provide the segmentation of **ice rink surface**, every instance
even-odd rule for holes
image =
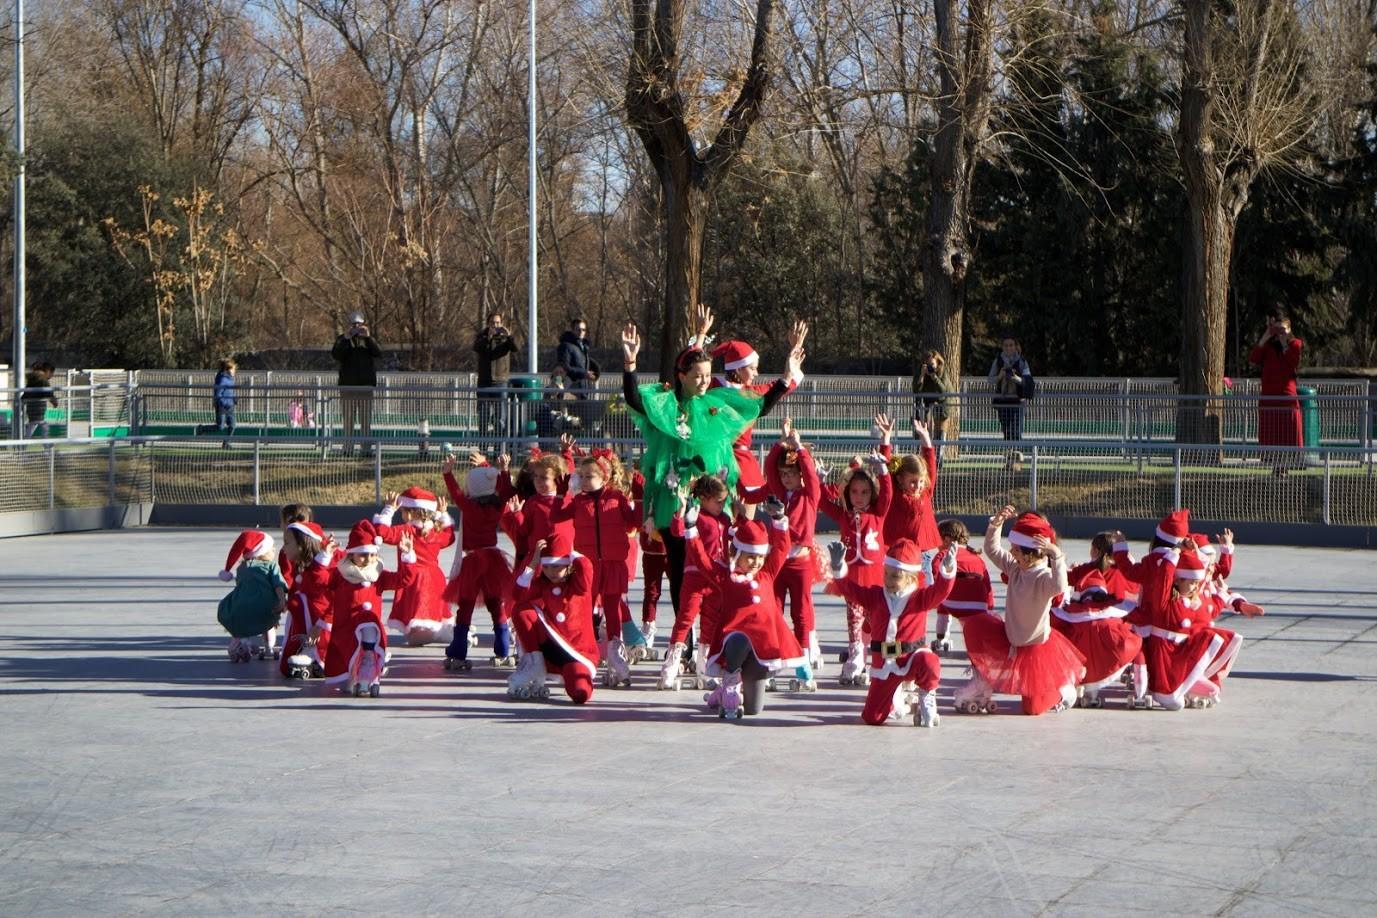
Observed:
[[[1268,610],[1265,619],[1228,621],[1246,640],[1217,709],[1129,712],[1116,691],[1105,708],[1029,717],[953,714],[950,691],[963,680],[963,654],[945,660],[940,728],[860,725],[861,688],[839,688],[831,661],[816,695],[771,695],[764,714],[732,725],[704,712],[698,692],[655,692],[656,663],[636,665],[632,690],[598,690],[589,705],[509,701],[483,647],[470,674],[444,673],[441,647],[397,648],[379,700],[359,699],[280,679],[273,663],[230,664],[214,607],[226,588],[215,578],[234,534],[230,531],[153,529],[0,540],[0,915],[500,914],[577,916],[762,914],[847,915],[1373,915],[1377,904],[1377,552],[1241,546],[1232,584]],[[830,652],[844,644],[844,613],[836,600],[819,596],[819,631]],[[658,616],[663,635],[672,617],[666,600]],[[1086,557],[1085,542],[1069,543],[1072,560]]]

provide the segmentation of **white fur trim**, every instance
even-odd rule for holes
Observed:
[[[792,387],[796,387],[804,380],[804,373],[800,370],[785,377],[786,381]]]
[[[1173,545],[1179,544],[1181,537],[1168,533],[1158,526],[1155,529],[1156,536],[1164,541],[1172,544]]]
[[[400,560],[404,563],[412,564],[416,563],[417,557],[413,550],[413,552],[403,552],[400,556]]]
[[[922,571],[923,567],[921,563],[917,565],[910,565],[901,562],[891,556],[886,555],[883,564],[886,567],[912,573],[917,573]]]
[[[1011,530],[1009,536],[1009,540],[1011,544],[1016,545],[1022,548],[1032,549],[1036,549],[1038,546],[1034,538],[1026,535],[1016,530]]]
[[[756,545],[749,543],[745,543],[733,536],[732,543],[737,550],[742,553],[760,556],[768,555],[769,551],[769,544]]]
[[[1205,569],[1193,570],[1182,569],[1178,567],[1173,575],[1174,579],[1187,580],[1202,580],[1206,579],[1206,573]]]
[[[574,560],[574,553],[569,555],[554,557],[542,557],[541,562],[542,566],[548,565],[551,566],[564,566],[572,564]]]
[[[322,551],[317,553],[313,556],[313,560],[318,564],[322,566],[328,565],[332,557],[331,553],[326,551]]]
[[[424,500],[419,500],[411,498],[401,497],[398,502],[398,505],[403,508],[418,509],[433,512],[438,509],[438,501]]]
[[[392,506],[388,505],[373,516],[372,521],[373,525],[391,525],[394,516],[395,510]]]
[[[1059,606],[1054,606],[1050,611],[1058,618],[1069,623],[1075,624],[1114,618],[1122,618],[1134,610],[1137,606],[1136,602],[1126,601],[1122,604],[1111,606],[1096,610],[1084,612],[1070,612]]]
[[[529,587],[533,578],[533,573],[529,567],[523,569],[521,573],[516,579],[516,585],[523,588]]]
[[[737,360],[724,363],[724,370],[730,371],[753,365],[758,365],[759,361],[759,354],[752,349],[747,356]]]
[[[376,554],[379,550],[376,545],[365,544],[346,549],[346,554]]]
[[[786,515],[776,520],[771,520],[770,526],[779,531],[788,531],[789,527],[789,521],[786,513]]]
[[[308,528],[306,524],[299,521],[295,521],[290,523],[287,528],[301,533],[315,540],[316,536],[312,530]]]

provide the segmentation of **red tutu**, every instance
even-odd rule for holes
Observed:
[[[1142,649],[1142,638],[1120,617],[1109,617],[1078,621],[1069,621],[1059,615],[1055,608],[1051,620],[1052,627],[1071,642],[1085,659],[1086,672],[1082,682],[1086,684],[1096,684],[1111,678],[1136,658]],[[1073,617],[1079,603],[1067,606],[1067,610]]]
[[[1062,687],[1082,683],[1086,672],[1085,658],[1076,646],[1055,630],[1050,631],[1047,640],[1041,644],[1013,647],[1008,640],[1003,620],[985,612],[965,618],[962,622],[963,636],[972,665],[997,693],[1023,695],[1028,713],[1039,713],[1057,702]]]
[[[512,579],[510,563],[506,555],[496,547],[467,552],[463,557],[459,573],[450,580],[444,591],[443,597],[446,602],[457,604],[461,602],[475,602],[480,595],[487,597],[508,598]]]

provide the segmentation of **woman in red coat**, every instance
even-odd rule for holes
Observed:
[[[1291,323],[1279,307],[1269,316],[1267,330],[1250,353],[1249,361],[1261,367],[1261,382],[1258,412],[1258,443],[1263,446],[1299,447],[1303,445],[1300,405],[1297,396],[1296,372],[1299,366],[1303,342],[1291,334]],[[1276,454],[1271,460],[1278,475],[1284,475],[1288,466],[1296,464],[1299,454]]]

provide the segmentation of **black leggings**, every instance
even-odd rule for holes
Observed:
[[[756,659],[747,635],[733,632],[726,637],[719,658],[720,665],[729,673],[740,672],[742,676],[743,705],[745,714],[754,715],[763,710],[765,697],[766,681],[771,672]]]

